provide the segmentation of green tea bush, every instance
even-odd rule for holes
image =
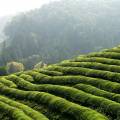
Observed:
[[[114,116],[118,117],[119,110],[117,109],[112,109],[112,110],[108,108],[107,110],[106,107],[101,105],[104,101],[105,102],[107,103],[104,105],[109,105],[114,103],[114,105],[119,106],[120,109],[120,104],[117,103],[110,100],[106,99],[102,97],[95,96],[84,92],[80,90],[78,90],[74,88],[64,86],[54,85],[36,85],[31,83],[27,83],[27,82],[23,80],[19,80],[19,78],[14,76],[14,79],[12,76],[12,80],[16,79],[21,82],[18,83],[18,85],[22,87],[22,88],[26,90],[41,91],[48,92],[54,94],[58,96],[64,97],[68,99],[86,106],[86,105],[92,107],[96,107],[100,109],[103,109],[105,113],[106,113],[112,116],[112,117]],[[114,98],[111,96],[116,95],[111,93],[112,95],[109,94],[109,96],[112,100]],[[89,101],[90,98],[91,103],[87,102]],[[119,103],[120,101],[120,95],[119,97]],[[97,103],[94,103],[95,100]],[[98,102],[100,104],[97,104]],[[23,83],[24,81],[24,85]],[[17,81],[16,82],[17,84]]]
[[[80,83],[88,84],[99,88],[107,91],[118,93],[120,93],[120,83],[108,81],[109,80],[105,80],[97,78],[88,77],[80,75],[76,76],[72,76],[68,75],[70,76],[58,76],[50,77],[46,77],[43,79],[41,79],[35,80],[35,83],[44,84],[49,84],[64,85],[74,85]]]
[[[104,97],[112,100],[120,103],[120,94],[117,94],[106,91],[100,89],[90,85],[84,84],[76,84],[74,87],[78,89],[86,92],[94,95]],[[117,99],[114,98],[117,96]]]
[[[62,72],[54,71],[50,71],[42,69],[41,70],[37,70],[35,71],[46,75],[53,76],[60,76],[64,74]]]
[[[8,98],[1,96],[0,97],[0,103],[1,101],[11,106],[19,109],[25,113],[25,114],[31,118],[31,120],[33,119],[36,120],[48,120],[45,116],[40,113],[25,105],[18,102],[12,100]]]
[[[6,77],[6,79],[13,82],[20,88],[27,88],[31,86],[31,83],[27,81],[22,78],[18,77],[15,75],[10,75]],[[32,87],[31,89],[33,89]]]
[[[119,65],[120,67],[120,60],[108,58],[100,57],[78,57],[72,60],[69,61],[72,62],[94,62],[106,64],[111,65]]]
[[[120,58],[120,52],[119,54],[120,47],[109,50],[105,50],[101,52],[84,55],[68,60],[40,69],[31,70],[23,72],[19,72],[6,76],[0,77],[0,110],[6,113],[4,114],[9,116],[7,118],[15,120],[21,119],[22,120],[26,119],[27,120],[48,120],[48,118],[58,120],[56,119],[65,120],[63,116],[67,116],[65,118],[73,120],[120,120]],[[41,110],[41,105],[46,110]],[[54,117],[50,117],[48,114],[56,112],[50,115]],[[31,104],[27,104],[25,101],[29,102]],[[56,117],[60,115],[62,117]],[[45,114],[46,116],[42,115]]]
[[[14,120],[21,120],[19,119],[24,120],[33,120],[28,116],[21,110],[17,108],[11,106],[7,104],[5,104],[5,103],[0,101],[0,110],[3,110],[1,111],[6,112],[9,116],[8,117]]]
[[[26,81],[33,82],[34,80],[30,75],[22,74],[18,77],[25,79]]]
[[[110,52],[97,52],[95,53],[91,53],[86,56],[89,57],[102,57],[116,59],[120,59],[120,53]]]
[[[13,82],[8,80],[2,77],[1,79],[0,77],[0,83],[4,84],[6,86],[16,88],[18,86]]]
[[[41,103],[47,106],[52,109],[59,111],[62,113],[72,116],[75,120],[81,120],[79,119],[86,120],[108,120],[108,118],[101,114],[93,110],[86,107],[81,106],[77,104],[70,102],[62,98],[58,97],[55,96],[48,93],[43,92],[31,91],[25,91],[12,88],[10,88],[6,87],[1,84],[0,85],[0,90],[1,94],[8,95],[9,93],[9,96],[16,97],[20,99],[26,99],[34,101],[38,103]],[[85,113],[87,114],[84,114]]]
[[[114,48],[106,50],[104,51],[107,52],[111,52],[120,53],[120,47],[114,47]]]
[[[81,67],[93,69],[101,70],[105,71],[118,72],[119,74],[120,70],[120,66],[114,65],[109,65],[100,63],[92,62],[65,62],[67,63],[62,63],[58,64],[59,66],[68,67]]]
[[[24,74],[29,75],[33,77],[33,79],[37,80],[38,79],[42,79],[47,76],[49,76],[35,71],[27,71],[25,72],[24,73]]]
[[[86,68],[80,67],[62,67],[53,65],[53,66],[48,67],[49,70],[54,70],[59,71],[64,73],[64,75],[82,75],[90,77],[101,78],[110,80],[114,82],[120,82],[120,73],[116,73],[107,71],[98,70]]]

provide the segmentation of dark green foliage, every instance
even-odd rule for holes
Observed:
[[[0,76],[3,76],[7,75],[7,68],[5,67],[0,67]]]
[[[9,104],[5,104],[5,103],[0,101],[0,108],[2,111],[8,113],[6,114],[10,114],[10,118],[14,120],[20,120],[18,119],[27,120],[32,120],[29,116],[25,115],[23,111],[16,108],[8,105]]]
[[[46,63],[54,63],[64,59],[70,58],[77,55],[81,53],[87,53],[93,51],[97,51],[103,48],[108,48],[113,46],[119,44],[120,40],[119,39],[119,26],[120,17],[118,17],[119,11],[120,11],[119,2],[109,1],[96,1],[92,2],[84,0],[59,0],[61,1],[51,3],[46,5],[39,9],[26,13],[24,13],[14,17],[11,22],[7,25],[5,30],[5,34],[8,38],[4,43],[4,47],[0,59],[2,65],[9,61],[13,60],[17,60],[26,59],[30,56],[35,55],[40,55],[41,59]],[[31,68],[31,64],[27,64],[27,67]],[[102,12],[101,10],[106,11]]]
[[[26,58],[20,59],[19,61],[23,63],[25,67],[26,70],[29,70],[34,68],[34,64],[35,66],[41,59],[40,55],[34,55],[30,56]]]
[[[48,119],[49,117],[49,120],[72,120],[74,119],[70,116],[62,114],[58,114],[60,113],[56,111],[54,111],[43,105],[39,103],[39,104],[35,102],[26,100],[17,100],[20,102],[27,105],[33,109],[44,114]]]
[[[37,120],[41,120],[39,119],[44,120],[48,120],[45,116],[36,111],[25,105],[18,102],[16,102],[5,97],[1,96],[0,97],[0,105],[1,103],[4,104],[2,103],[7,104],[2,106],[6,106],[6,111],[11,112],[8,114],[11,114],[13,118],[13,119],[20,120],[18,119],[29,120],[33,120],[31,119]],[[10,107],[11,105],[11,109]],[[8,111],[7,109],[8,107]]]
[[[36,71],[40,73],[41,73],[51,76],[62,76],[64,74],[62,72],[54,71],[50,71],[42,69],[40,70],[34,70]]]

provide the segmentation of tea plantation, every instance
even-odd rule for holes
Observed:
[[[66,60],[56,64],[52,65],[40,70],[36,70],[21,72],[1,77],[0,80],[0,120],[120,120],[120,46],[111,49],[105,50],[100,52],[92,53],[86,55],[82,55],[70,60]]]

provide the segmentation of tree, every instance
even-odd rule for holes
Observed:
[[[38,62],[41,60],[48,64],[55,63],[60,61],[64,59],[68,59],[77,55],[94,51],[97,51],[101,49],[112,47],[115,45],[120,44],[119,33],[120,25],[119,27],[120,21],[119,12],[120,10],[119,3],[116,7],[116,2],[112,0],[108,2],[104,0],[97,0],[99,1],[94,0],[90,1],[91,0],[59,0],[59,1],[48,4],[44,6],[39,9],[31,11],[30,12],[21,14],[15,17],[9,22],[4,31],[6,36],[7,36],[6,43],[4,50],[2,50],[3,54],[0,57],[0,63],[8,62],[12,60],[17,61],[20,59],[25,59],[31,56],[38,54],[41,58]],[[31,66],[27,68],[31,68]]]
[[[41,61],[35,65],[34,68],[35,69],[40,69],[48,66],[46,65],[48,64],[46,64]]]
[[[33,69],[35,64],[37,64],[41,59],[42,58],[38,55],[34,55],[30,56],[26,58],[19,60],[20,62],[24,64],[25,68],[25,69],[29,70],[27,69]]]
[[[15,61],[7,63],[7,71],[9,74],[12,73],[19,72],[24,70],[24,65],[22,63],[14,62]]]

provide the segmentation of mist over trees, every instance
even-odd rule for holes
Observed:
[[[11,22],[7,25],[4,31],[7,38],[4,42],[2,52],[0,57],[0,61],[1,65],[5,65],[8,62],[14,60],[18,61],[29,58],[34,55],[39,55],[40,60],[41,60],[48,64],[58,62],[64,59],[67,59],[78,55],[82,53],[87,53],[93,51],[97,51],[101,49],[111,47],[120,43],[119,35],[120,31],[120,1],[116,0],[78,0],[62,0],[60,1],[56,1],[42,7],[42,8],[38,9],[25,13],[19,15],[14,17]]]
[[[3,17],[4,16],[0,17],[0,53],[3,47],[3,43],[2,45],[3,41],[7,38],[6,37],[4,33],[4,29],[6,25],[11,19],[13,17],[9,16],[5,16]]]

